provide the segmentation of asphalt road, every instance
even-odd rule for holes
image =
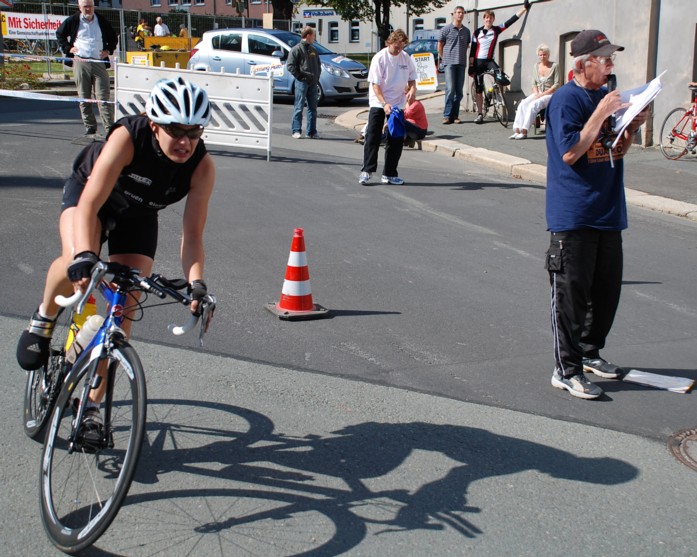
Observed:
[[[363,470],[394,436],[413,441],[412,456],[443,429],[379,427],[335,447],[330,438],[379,409],[380,423],[455,423],[465,431],[477,454],[489,454],[476,469],[494,469],[486,477],[535,470],[530,482],[497,483],[483,496],[487,516],[461,515],[461,502],[473,477],[460,478],[461,468],[444,466],[445,461],[465,462],[463,456],[439,446],[439,458],[410,463],[405,472],[411,479],[435,467],[448,470],[448,480],[422,483],[417,490],[431,506],[406,507],[431,516],[440,512],[457,535],[437,541],[444,554],[460,554],[483,537],[489,545],[483,554],[498,555],[519,549],[507,531],[521,533],[527,517],[536,516],[541,526],[525,531],[530,555],[572,553],[551,525],[561,511],[581,551],[585,518],[573,520],[573,503],[557,499],[569,486],[540,495],[497,522],[496,497],[522,502],[553,473],[540,464],[549,460],[565,469],[584,468],[571,479],[575,498],[602,498],[601,514],[592,518],[599,529],[624,512],[631,514],[633,528],[613,529],[613,541],[594,540],[592,554],[689,554],[689,541],[678,528],[669,535],[671,518],[619,503],[628,491],[607,486],[624,485],[639,474],[638,465],[661,455],[649,475],[651,492],[670,493],[676,510],[688,517],[695,496],[663,483],[662,469],[684,485],[694,474],[655,450],[675,431],[695,427],[694,394],[679,395],[596,378],[607,394],[596,402],[581,401],[551,387],[551,338],[548,321],[548,283],[541,261],[546,244],[543,186],[512,180],[435,153],[406,151],[399,168],[407,186],[358,186],[362,152],[350,133],[334,125],[331,116],[346,108],[320,107],[320,141],[291,139],[287,128],[291,107],[281,103],[274,114],[274,149],[271,163],[264,154],[213,148],[218,177],[207,230],[207,280],[219,301],[216,322],[206,341],[206,355],[196,351],[194,338],[173,340],[165,325],[180,318],[172,309],[151,310],[134,330],[137,346],[143,346],[155,413],[203,407],[223,412],[212,422],[228,424],[232,439],[258,426],[252,438],[260,447],[281,444],[281,455],[267,455],[274,472],[229,460],[237,445],[200,444],[216,454],[211,460],[197,454],[198,477],[215,477],[221,450],[226,454],[224,479],[262,473],[262,488],[294,504],[304,498],[287,496],[288,481],[303,482],[286,455],[328,445],[340,470],[346,451],[358,451],[361,460],[348,468]],[[19,332],[36,304],[48,263],[57,249],[56,225],[61,186],[80,147],[73,142],[82,129],[76,107],[63,103],[33,103],[4,99],[0,107],[1,154],[5,163],[0,169],[2,250],[0,312],[6,330]],[[697,226],[691,222],[638,209],[630,209],[630,229],[625,235],[625,281],[619,313],[604,356],[620,365],[696,379],[694,352],[696,308],[693,283]],[[304,533],[315,523],[322,535],[336,527],[338,534],[313,555],[335,555],[352,549],[367,524],[335,509],[359,502],[366,477],[324,469],[328,484],[307,491],[340,502],[329,509],[270,514],[267,519]],[[292,234],[295,227],[304,227],[314,300],[333,311],[332,319],[303,322],[281,322],[263,309],[265,303],[279,299]],[[24,499],[33,479],[24,469],[39,448],[22,438],[18,419],[22,385],[14,369],[12,341],[1,345],[11,386],[2,404],[16,403],[12,445],[21,449],[11,456],[6,496],[19,499],[31,529],[37,519]],[[170,277],[181,274],[177,260],[182,206],[162,212],[157,271]],[[139,521],[127,521],[139,534],[118,528],[106,547],[120,547],[120,554],[152,554],[163,545],[147,546],[148,528]],[[496,446],[515,446],[524,439],[548,449],[553,438],[561,454],[525,444],[518,454],[535,454],[534,461],[496,471]],[[384,529],[412,527],[393,549],[395,555],[409,553],[429,518],[403,515]],[[383,489],[387,508],[400,498],[391,475]],[[201,522],[199,530],[220,528],[217,540],[227,539],[221,521]],[[155,504],[158,527],[173,512],[162,508],[162,493]],[[351,484],[351,494],[323,491],[338,482]],[[640,503],[649,483],[632,486],[631,498]],[[156,454],[151,455],[150,481],[160,481]],[[365,473],[376,479],[407,460]],[[382,518],[372,503],[368,511],[373,530]],[[247,399],[264,399],[264,409],[257,416]],[[638,541],[656,525],[654,546]],[[153,496],[141,495],[138,514],[149,508]],[[356,554],[389,554],[369,544]],[[283,436],[266,421],[273,414],[272,423],[288,424]],[[171,504],[186,515],[189,506],[185,499]],[[449,494],[459,501],[432,507]],[[427,552],[433,538],[426,536],[418,547]],[[274,383],[253,380],[256,369]],[[300,545],[277,554],[301,554]],[[661,547],[667,551],[641,553],[645,547]],[[190,351],[170,351],[169,346],[189,346]],[[236,500],[214,503],[229,510]],[[576,462],[570,456],[600,460]],[[146,545],[137,552],[130,542]],[[305,463],[309,476],[319,474]],[[236,486],[240,496],[250,487]],[[594,484],[581,490],[578,481]],[[547,532],[540,546],[540,527]]]
[[[548,283],[541,259],[547,243],[543,212],[544,188],[537,184],[515,181],[434,153],[408,151],[399,165],[406,187],[361,187],[357,184],[362,150],[350,132],[337,128],[329,117],[320,118],[321,141],[293,140],[288,133],[290,104],[276,107],[273,161],[266,163],[264,154],[213,148],[218,174],[206,238],[208,282],[220,300],[216,324],[207,341],[208,351],[250,360],[413,389],[458,399],[592,424],[664,440],[673,431],[695,426],[692,398],[599,379],[608,395],[596,403],[581,403],[548,386],[552,365],[548,310]],[[633,209],[625,239],[625,284],[617,320],[603,355],[620,365],[695,378],[694,349],[696,308],[693,283],[697,229],[693,222]],[[6,244],[0,271],[4,284],[22,284],[22,289],[2,298],[0,309],[6,315],[27,316],[35,305],[47,265],[57,247],[56,222],[61,185],[80,146],[71,142],[80,132],[74,109],[68,102],[44,112],[42,107],[9,99],[0,120],[5,156],[12,161],[0,177],[5,201],[0,210],[0,220]],[[331,319],[303,323],[278,321],[262,307],[279,298],[293,231],[304,227],[314,301],[334,311]],[[162,213],[158,271],[179,276],[178,249],[182,206],[176,206]],[[160,323],[170,318],[165,310],[148,313],[135,338],[162,343],[176,343]],[[330,116],[342,108],[324,107],[320,114]]]

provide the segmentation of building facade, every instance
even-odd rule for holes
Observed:
[[[594,28],[604,31],[612,41],[626,48],[617,55],[616,70],[619,89],[630,89],[642,85],[666,70],[662,80],[664,88],[654,104],[653,115],[644,130],[643,144],[648,145],[657,142],[664,116],[674,107],[688,105],[689,99],[688,82],[697,80],[697,2],[693,0],[532,0],[532,10],[500,36],[496,56],[497,61],[512,80],[511,90],[522,95],[531,92],[531,70],[537,59],[536,50],[540,42],[550,46],[552,59],[559,62],[564,77],[571,68],[570,43],[580,30]],[[319,41],[334,51],[345,54],[375,52],[378,42],[374,24],[370,22],[344,21],[333,10],[317,5],[299,4],[292,26],[296,29],[309,24],[317,29]],[[496,24],[504,22],[522,7],[522,2],[495,0],[453,0],[445,7],[420,16],[408,15],[404,7],[393,9],[389,17],[393,28],[402,28],[412,37],[415,31],[440,28],[449,22],[455,6],[462,6],[466,9],[465,23],[472,31],[482,24],[482,11],[495,10]]]

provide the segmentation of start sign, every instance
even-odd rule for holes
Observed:
[[[411,55],[415,63],[417,71],[417,78],[416,83],[418,91],[436,91],[438,84],[437,72],[434,58],[432,53],[428,52],[429,53],[415,53]]]

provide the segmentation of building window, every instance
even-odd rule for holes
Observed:
[[[349,25],[350,25],[350,29],[349,42],[354,43],[358,43],[360,40],[360,21],[351,21]]]
[[[250,4],[262,4],[262,0],[251,0]]]
[[[299,22],[295,21],[297,22],[293,22],[292,27],[292,31],[299,34],[302,30],[303,26],[303,22]]]
[[[160,7],[161,5],[161,1],[159,0],[150,0],[151,2],[151,6],[154,7]]]
[[[436,29],[440,29],[444,27],[446,24],[446,18],[442,17],[440,17],[435,19],[435,27]]]
[[[423,30],[424,28],[424,20],[419,18],[415,18],[413,21],[413,31]]]
[[[203,5],[205,4],[205,0],[195,0],[195,4],[198,5]]]
[[[178,0],[168,0],[168,5],[176,5],[178,4]]]
[[[332,43],[338,43],[339,41],[339,33],[338,22],[330,22],[329,25],[329,42]]]

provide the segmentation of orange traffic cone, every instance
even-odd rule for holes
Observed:
[[[280,300],[278,303],[267,303],[265,307],[281,319],[288,320],[302,320],[322,318],[329,316],[329,310],[317,304],[313,303],[311,291],[304,239],[304,230],[296,227],[293,238]]]

